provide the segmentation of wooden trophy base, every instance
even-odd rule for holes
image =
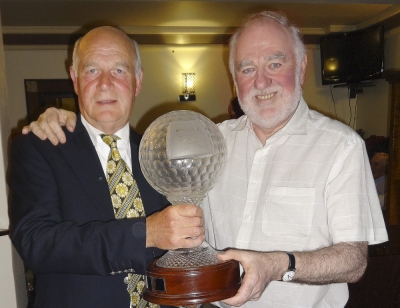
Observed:
[[[239,264],[237,261],[233,260],[205,266],[186,268],[167,268],[156,266],[157,258],[150,263],[147,269],[147,281],[145,290],[143,296],[146,301],[160,305],[179,306],[184,306],[201,304],[226,299],[234,296],[239,288],[241,283]]]

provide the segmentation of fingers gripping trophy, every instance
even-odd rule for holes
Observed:
[[[165,195],[172,204],[200,204],[209,190],[215,185],[226,165],[227,148],[222,134],[216,125],[206,117],[193,111],[172,111],[158,118],[148,127],[143,136],[139,149],[139,160],[142,171],[146,179],[155,190]],[[239,262],[232,260],[223,262],[216,259],[217,251],[205,242],[201,245],[194,248],[169,251],[162,257],[154,260],[147,269],[147,282],[144,297],[147,301],[161,305],[184,306],[192,306],[228,298],[235,295],[240,285]]]

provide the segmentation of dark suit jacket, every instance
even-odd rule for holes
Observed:
[[[146,229],[145,218],[115,220],[107,183],[99,158],[87,132],[79,118],[74,134],[66,131],[67,143],[54,146],[48,141],[42,141],[32,134],[17,137],[12,143],[11,152],[11,169],[9,181],[11,196],[10,216],[12,241],[28,268],[36,274],[36,295],[34,307],[64,308],[94,308],[107,307],[128,308],[130,299],[124,282],[125,270],[133,269],[135,273],[145,274],[147,264],[156,256],[162,255],[163,251],[155,248],[151,249],[145,247]],[[168,205],[168,201],[148,184],[141,172],[138,159],[140,136],[131,129],[130,136],[133,174],[138,184],[147,216]]]

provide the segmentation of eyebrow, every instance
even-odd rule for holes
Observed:
[[[281,52],[278,52],[276,53],[266,57],[267,62],[268,61],[278,59],[286,59],[287,57],[287,55]]]
[[[236,69],[238,70],[242,68],[243,67],[253,64],[253,61],[251,60],[245,60],[241,62],[236,65]]]
[[[127,63],[123,62],[116,62],[116,66],[121,67],[125,67],[123,68],[129,69],[130,67]],[[91,62],[87,62],[83,67],[84,69],[90,67],[96,66],[96,62],[90,61]]]
[[[88,62],[83,65],[83,69],[88,68],[86,67],[91,67],[95,66],[95,63],[91,61],[92,62]]]
[[[267,62],[273,60],[279,59],[283,59],[285,60],[287,59],[287,55],[281,52],[277,52],[277,53],[267,56],[264,57],[264,58]],[[251,65],[254,63],[252,60],[244,60],[236,65],[236,69],[241,69],[241,68],[246,66]]]
[[[127,63],[123,62],[118,62],[117,61],[116,66],[121,66],[127,69],[131,68],[130,67]]]

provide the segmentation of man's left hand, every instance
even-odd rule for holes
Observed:
[[[287,258],[286,254],[281,252],[269,253],[249,251],[230,249],[225,252],[219,253],[217,256],[219,260],[224,261],[233,259],[238,261],[243,266],[245,274],[237,294],[233,297],[222,301],[225,303],[232,306],[240,306],[249,301],[254,301],[259,299],[269,283],[273,280],[279,280],[284,272],[285,264],[287,268]]]
[[[66,142],[66,137],[61,127],[65,125],[70,132],[74,131],[76,124],[76,114],[70,111],[50,107],[43,113],[39,117],[37,121],[33,121],[28,125],[23,127],[22,132],[23,134],[27,134],[31,131],[38,137],[43,140],[49,139],[52,144],[55,145]]]

